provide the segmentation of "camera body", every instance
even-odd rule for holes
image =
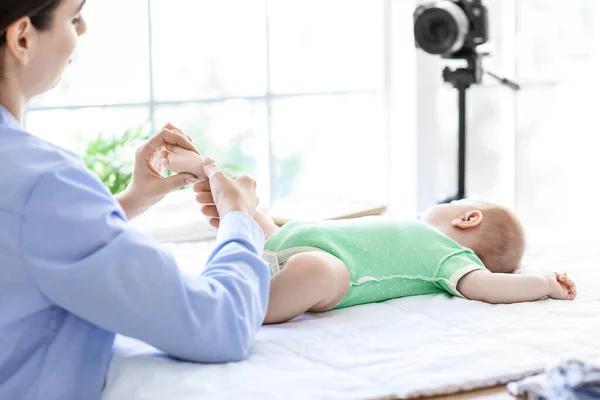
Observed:
[[[414,17],[414,33],[416,46],[430,54],[439,55],[445,58],[463,58],[467,55],[475,53],[477,47],[489,41],[489,21],[488,10],[481,0],[440,0],[435,2],[422,5],[415,10]]]

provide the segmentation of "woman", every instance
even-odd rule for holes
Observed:
[[[263,234],[252,218],[258,202],[253,181],[249,178],[232,180],[222,174],[210,159],[203,161],[222,220],[215,249],[203,274],[197,277],[182,277],[173,257],[150,240],[128,228],[127,221],[142,213],[170,191],[193,181],[193,175],[178,175],[165,180],[152,166],[154,159],[169,145],[194,150],[188,138],[169,125],[140,148],[136,155],[133,180],[128,189],[115,200],[76,156],[22,131],[22,119],[28,100],[54,86],[69,63],[78,39],[87,29],[80,12],[86,0],[1,0],[0,5],[0,164],[2,189],[0,193],[0,399],[93,399],[101,396],[116,332],[139,339],[182,359],[201,362],[224,362],[243,359],[247,355],[255,333],[262,323],[266,312],[269,272],[262,258]]]

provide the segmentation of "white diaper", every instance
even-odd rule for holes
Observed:
[[[290,248],[277,253],[266,250],[263,253],[263,260],[269,264],[271,270],[271,274],[273,275],[281,271],[285,266],[288,260],[293,256],[297,254],[308,252],[313,252],[315,251],[324,252],[324,250],[312,247],[293,247],[295,248]]]

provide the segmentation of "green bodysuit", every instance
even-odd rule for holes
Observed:
[[[375,216],[355,219],[335,221],[301,222],[290,222],[274,233],[266,240],[264,258],[270,264],[272,273],[278,273],[292,255],[308,251],[324,251],[333,255],[345,263],[350,273],[350,287],[345,297],[334,309],[408,296],[445,292],[462,297],[456,287],[459,280],[469,272],[479,269],[485,269],[484,265],[471,249],[465,248],[433,227],[420,221],[397,221]]]

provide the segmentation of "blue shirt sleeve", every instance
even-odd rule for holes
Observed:
[[[42,293],[58,306],[106,330],[142,340],[178,358],[200,362],[226,362],[244,359],[248,354],[255,334],[263,322],[267,310],[269,273],[266,263],[261,259],[265,237],[257,224],[244,213],[231,213],[222,220],[216,246],[201,276],[187,276],[180,272],[172,255],[150,239],[128,227],[124,212],[106,188],[82,166],[67,162],[42,176],[35,185],[24,210],[20,233],[23,257]]]

